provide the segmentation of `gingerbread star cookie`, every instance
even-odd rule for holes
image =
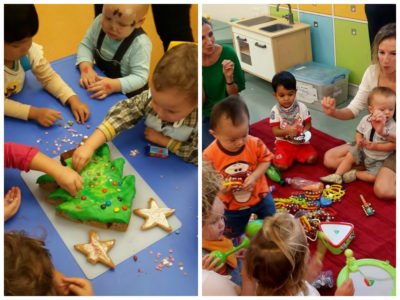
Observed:
[[[158,226],[163,229],[167,231],[173,231],[167,220],[167,217],[172,215],[175,211],[175,209],[165,208],[160,208],[154,199],[150,197],[149,202],[149,208],[134,209],[134,213],[139,216],[145,218],[145,221],[141,228],[143,230],[149,229]]]
[[[74,248],[87,256],[87,259],[90,263],[95,264],[98,262],[100,262],[109,267],[114,269],[116,267],[107,252],[113,247],[115,243],[115,239],[106,241],[100,241],[98,235],[94,230],[90,230],[89,235],[90,238],[89,243],[83,244],[74,245]]]

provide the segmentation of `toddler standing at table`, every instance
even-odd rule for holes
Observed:
[[[24,231],[12,231],[4,234],[4,294],[7,296],[66,296],[70,295],[81,296],[94,296],[91,284],[89,280],[83,278],[67,277],[63,274],[54,268],[49,251],[44,247],[45,243],[40,240],[28,237]]]
[[[145,138],[152,143],[167,148],[185,161],[197,164],[198,119],[197,104],[198,77],[197,52],[197,46],[192,44],[181,44],[166,52],[156,66],[150,84],[150,89],[132,98],[120,101],[111,108],[103,121],[81,147],[77,148],[72,157],[72,164],[79,173],[88,162],[89,162],[95,150],[104,143],[111,140],[121,132],[135,126],[141,119],[145,118]]]
[[[258,218],[263,218],[274,214],[276,210],[264,173],[270,165],[273,155],[259,138],[248,135],[249,127],[249,113],[246,104],[237,96],[230,96],[213,106],[210,119],[210,133],[216,138],[203,152],[203,159],[211,162],[214,168],[224,179],[224,187],[218,195],[224,203],[226,222],[224,235],[230,238],[238,237],[244,233],[246,225],[252,213],[257,214]]]
[[[127,5],[119,4],[104,4],[102,14],[96,17],[78,48],[76,65],[78,65],[81,73],[80,85],[93,93],[90,98],[102,99],[106,98],[110,93],[122,92],[128,97],[132,97],[149,88],[147,84],[149,72],[152,44],[142,28],[149,5],[147,4],[131,4]],[[94,59],[99,68],[108,77],[100,77],[94,70],[92,64]]]
[[[23,104],[8,98],[12,95],[20,92],[23,88],[25,77],[25,70],[30,68],[37,79],[48,92],[60,100],[63,105],[68,104],[77,122],[83,124],[89,118],[90,112],[88,106],[80,101],[78,97],[68,85],[54,72],[49,63],[44,57],[42,47],[36,43],[32,43],[32,37],[38,32],[38,16],[35,8],[33,4],[4,4],[4,34],[5,38],[4,49],[4,93],[5,97],[4,112],[6,116],[17,118],[25,120],[31,119],[35,120],[43,126],[48,127],[52,125],[59,119],[63,119],[59,112],[48,108],[41,108],[29,105]]]
[[[273,165],[280,170],[286,170],[290,168],[295,160],[301,163],[313,164],[317,162],[317,152],[309,142],[297,139],[300,134],[311,129],[311,115],[305,104],[295,100],[296,94],[296,79],[290,72],[284,71],[274,75],[272,81],[273,93],[278,103],[272,108],[270,118],[270,124],[273,133],[276,138],[275,143],[275,155]]]

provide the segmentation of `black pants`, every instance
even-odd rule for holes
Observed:
[[[368,22],[369,37],[371,46],[374,40],[376,34],[381,27],[389,23],[396,23],[396,4],[365,4],[365,11]]]
[[[191,4],[153,4],[152,8],[154,20],[158,35],[159,35],[163,43],[164,51],[166,51],[171,41],[184,41],[193,42],[192,31],[190,25],[190,8]]]

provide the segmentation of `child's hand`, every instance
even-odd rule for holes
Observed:
[[[335,296],[353,296],[355,291],[354,290],[354,285],[352,279],[349,279],[341,284],[337,289],[334,295]]]
[[[28,118],[36,120],[38,123],[45,127],[48,127],[53,125],[57,120],[57,119],[62,120],[63,120],[63,118],[60,114],[60,112],[47,108],[39,108],[31,106]]]
[[[314,255],[310,260],[307,266],[307,269],[304,280],[309,281],[307,282],[312,283],[313,281],[318,275],[321,271],[323,266],[321,261],[318,259],[317,255]]]
[[[294,137],[298,135],[298,129],[294,127],[289,127],[285,128],[285,129],[287,133],[287,135]]]
[[[80,86],[87,89],[90,85],[96,82],[96,78],[97,74],[94,70],[92,64],[88,62],[82,62],[81,64],[80,62],[79,68],[81,72],[81,75],[79,83],[80,83]]]
[[[214,255],[206,255],[202,257],[202,268],[206,270],[212,270],[216,272],[217,272],[222,269],[225,264],[226,263],[222,263],[217,267],[214,266],[219,262],[219,260],[221,259],[217,258],[213,261]]]
[[[89,280],[83,278],[69,277],[64,277],[63,279],[64,283],[68,286],[69,293],[70,295],[83,296],[94,296],[94,292],[93,291],[92,286]]]
[[[222,70],[227,82],[231,82],[233,81],[234,63],[230,60],[224,59],[226,60],[223,60],[221,64],[222,64]]]
[[[85,103],[81,102],[77,95],[73,95],[68,99],[68,103],[70,106],[72,112],[77,122],[77,123],[84,124],[90,116],[90,112],[88,107]]]
[[[357,148],[364,147],[365,143],[365,137],[363,137],[359,139],[356,138],[356,146]]]
[[[66,190],[70,194],[75,197],[80,190],[82,189],[82,185],[84,181],[84,179],[75,171],[70,168],[60,165],[60,169],[59,171],[54,173],[54,178],[59,186]]]
[[[21,192],[19,188],[17,187],[12,187],[7,193],[4,197],[4,221],[6,221],[14,215],[18,211],[21,201]]]
[[[244,181],[242,187],[243,190],[247,191],[251,191],[253,190],[257,180],[253,174],[251,175],[249,175]]]
[[[87,164],[91,159],[94,152],[94,149],[93,149],[89,146],[85,144],[85,145],[78,147],[74,152],[72,158],[72,165],[77,172],[79,173]]]
[[[376,132],[377,133],[381,135],[384,134],[384,127],[387,120],[386,121],[386,117],[382,111],[376,110],[375,110],[372,115],[371,118],[371,123]]]
[[[364,148],[365,148],[369,150],[377,150],[376,143],[372,142],[365,142],[364,144]]]
[[[58,296],[68,296],[69,294],[68,284],[64,282],[65,275],[57,270],[55,269],[53,269],[53,283],[56,290]]]
[[[148,127],[146,127],[144,133],[146,139],[152,143],[156,144],[165,148],[170,140],[170,138],[165,136],[160,132],[157,131],[152,128]]]
[[[229,185],[222,185],[221,189],[220,187],[220,192],[224,194],[228,193],[232,191],[232,185],[228,184]],[[226,181],[225,182],[225,183],[229,183],[230,181],[228,180]]]
[[[322,101],[321,103],[324,111],[326,115],[330,116],[334,116],[333,115],[336,109],[336,101],[334,98],[330,97],[323,97]]]
[[[247,249],[245,248],[243,248],[239,250],[235,253],[235,255],[238,259],[242,259],[242,261],[245,257],[245,256]]]
[[[101,100],[105,98],[109,95],[120,90],[120,84],[118,79],[112,79],[107,77],[103,77],[96,75],[96,82],[90,84],[87,90],[94,93],[89,97],[91,98],[95,98],[99,100]]]

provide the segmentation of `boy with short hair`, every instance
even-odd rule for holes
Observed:
[[[224,203],[226,222],[224,235],[231,238],[239,236],[245,232],[245,227],[249,220],[250,214],[255,213],[261,219],[274,214],[276,210],[273,199],[269,190],[265,174],[273,155],[259,138],[248,135],[249,127],[249,113],[246,104],[237,96],[230,96],[214,106],[211,113],[210,124],[210,132],[216,139],[204,150],[203,155],[204,160],[208,160],[224,179],[224,187],[218,195]]]
[[[390,88],[384,87],[375,87],[368,96],[368,109],[370,114],[363,117],[357,127],[355,135],[356,145],[351,148],[339,165],[335,173],[319,178],[322,182],[339,184],[352,182],[358,179],[367,182],[374,183],[377,174],[382,166],[384,161],[396,148],[396,144],[387,140],[386,137],[396,132],[396,125],[393,118],[395,110],[396,99],[396,95]],[[386,119],[384,130],[384,135],[380,135],[376,132],[372,118],[378,113],[382,113]],[[363,163],[365,167],[363,170],[352,169],[353,164],[359,165]]]
[[[53,295],[64,296],[70,295],[85,296],[92,296],[94,295],[90,281],[83,278],[66,277],[54,268],[49,251],[44,247],[45,243],[40,240],[28,237],[24,231],[12,231],[4,234],[4,294],[7,296],[49,296]]]
[[[289,169],[295,160],[301,163],[312,164],[317,163],[317,152],[309,142],[298,137],[311,129],[311,115],[305,104],[295,100],[297,90],[295,77],[289,72],[284,71],[279,73],[275,74],[272,81],[272,85],[274,92],[273,94],[278,102],[271,110],[270,121],[270,125],[273,133],[276,138],[275,143],[275,155],[273,163],[276,168],[283,171]]]
[[[80,85],[93,93],[90,98],[103,99],[112,93],[120,92],[124,93],[128,97],[132,97],[137,94],[148,88],[147,82],[149,73],[152,43],[141,27],[143,25],[149,4],[105,4],[101,15],[97,16],[79,46],[77,56],[77,60],[76,64],[81,72]],[[108,77],[100,77],[94,70],[92,64],[94,59],[99,69]]]
[[[79,173],[90,160],[95,150],[104,143],[111,140],[124,130],[134,127],[141,119],[145,117],[145,135],[146,139],[155,144],[167,148],[185,161],[197,164],[198,121],[197,100],[198,83],[197,46],[192,44],[181,44],[166,52],[155,68],[150,85],[150,89],[132,98],[120,101],[111,108],[102,122],[84,144],[75,151],[72,157],[72,164]]]

